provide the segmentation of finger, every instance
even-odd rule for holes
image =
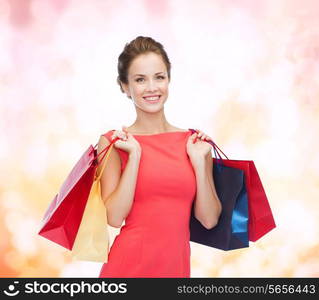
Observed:
[[[204,133],[201,138],[203,140],[205,140],[207,137]]]
[[[124,135],[123,131],[119,130],[117,130],[114,132],[114,136],[116,136],[120,138]]]
[[[123,140],[127,140],[127,137],[125,133],[122,133],[121,136],[122,141]]]
[[[198,130],[198,136],[199,138],[205,134],[200,130]]]
[[[125,134],[125,138],[127,139],[130,134],[127,129],[127,127],[123,125],[122,127],[122,131],[123,130]]]
[[[117,137],[121,140],[124,140],[125,136],[123,132],[117,130],[117,131],[114,132],[112,138],[113,139]]]
[[[117,136],[121,138],[124,137],[125,133],[121,131],[118,131],[117,134]]]
[[[189,141],[193,142],[197,134],[195,131],[194,133],[192,133],[189,137]]]
[[[112,134],[115,136],[120,136],[121,132],[122,131],[117,130]]]
[[[190,136],[191,138],[192,143],[194,144],[196,142],[197,138],[197,133],[196,132],[194,133]]]
[[[195,131],[190,137],[191,140],[194,140],[197,135],[197,134]]]

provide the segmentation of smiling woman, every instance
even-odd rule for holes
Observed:
[[[102,151],[114,138],[119,137],[109,157],[108,165],[101,176],[101,192],[106,208],[109,225],[120,228],[120,233],[116,236],[109,253],[108,260],[101,269],[100,277],[190,277],[190,239],[189,222],[193,201],[196,197],[196,216],[207,229],[213,227],[220,214],[220,204],[213,187],[206,179],[208,178],[206,164],[211,148],[204,140],[207,136],[173,126],[166,119],[163,106],[167,100],[171,65],[162,45],[151,38],[140,36],[126,45],[118,60],[118,82],[122,91],[133,102],[136,112],[136,120],[130,127],[123,126],[122,131],[110,130],[101,136],[97,152]]]
[[[122,89],[127,95],[127,97],[133,100],[136,108],[143,110],[146,103],[149,104],[161,104],[161,107],[166,102],[168,95],[169,73],[166,66],[170,66],[169,62],[165,63],[161,55],[154,52],[148,52],[139,55],[129,67],[126,75],[127,79],[120,83]],[[142,70],[143,74],[139,71]]]

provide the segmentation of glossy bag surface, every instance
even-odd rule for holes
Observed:
[[[213,175],[216,191],[223,205],[223,210],[218,224],[210,230],[208,230],[200,224],[194,216],[193,209],[190,223],[191,233],[191,240],[207,245],[221,249],[229,250],[248,246],[247,235],[244,230],[246,219],[246,213],[248,213],[248,240],[253,241],[257,240],[266,234],[276,226],[272,212],[264,189],[254,162],[251,160],[230,160],[218,146],[212,141],[206,141],[212,145],[215,155],[213,159]],[[232,235],[237,237],[242,236],[241,243],[234,245],[231,242]],[[225,240],[221,243],[222,227],[226,231]],[[242,175],[243,188],[239,193],[239,179]],[[232,217],[229,211],[232,205],[234,205]],[[227,158],[222,160],[220,152]],[[247,199],[247,206],[245,203],[244,197]],[[240,204],[235,205],[239,199]],[[235,234],[237,228],[239,234]],[[189,130],[195,132],[194,128]],[[229,221],[230,215],[232,222]],[[237,196],[237,200],[233,199]]]
[[[58,193],[54,198],[45,213],[40,230],[38,234],[53,242],[58,244],[66,249],[71,250],[79,227],[86,204],[93,182],[96,170],[95,153],[93,146],[91,144],[77,162],[63,183]]]
[[[223,159],[223,165],[230,167],[239,169],[244,172],[248,199],[249,220],[248,224],[249,240],[255,242],[271,230],[276,227],[275,221],[264,189],[255,165],[252,160],[235,160]]]
[[[112,150],[113,144],[117,139],[114,139],[114,141],[97,155],[96,144],[93,148],[92,144],[85,150],[63,183],[58,193],[51,202],[44,215],[40,229],[38,233],[41,236],[69,250],[72,250],[82,219],[90,194],[92,195],[97,193],[99,188],[96,181],[96,171],[99,165],[98,155],[103,154],[102,162],[104,156]],[[102,167],[101,174],[105,166],[106,158]]]
[[[102,200],[100,179],[101,177],[112,148],[110,148],[106,154],[100,174],[97,174],[92,185],[81,222],[72,250],[72,256],[74,259],[88,261],[101,262],[105,263],[108,261],[109,245],[109,238],[106,208]]]
[[[222,211],[217,225],[211,229],[207,229],[194,217],[194,209],[192,209],[190,224],[190,240],[204,245],[224,250],[230,250],[247,247],[249,246],[248,237],[248,206],[247,193],[244,180],[244,172],[238,169],[217,164],[215,158],[213,158],[213,175],[216,192],[222,204]]]

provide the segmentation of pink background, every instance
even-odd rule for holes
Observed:
[[[192,277],[319,277],[319,138],[319,3],[315,0],[268,0],[172,1],[32,0],[0,0],[0,157],[1,161],[0,206],[0,277],[97,277],[101,266],[97,263],[73,261],[65,250],[37,235],[41,219],[47,207],[74,164],[89,144],[95,144],[102,133],[133,123],[135,116],[135,109],[116,84],[117,59],[125,44],[139,35],[150,36],[162,43],[167,51],[172,64],[172,77],[169,96],[165,109],[168,120],[175,125],[184,128],[199,128],[209,134],[230,159],[252,159],[256,164],[276,220],[277,228],[246,249],[226,252],[192,243]],[[112,229],[113,238],[117,231]]]

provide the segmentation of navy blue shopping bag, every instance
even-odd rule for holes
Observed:
[[[217,194],[222,204],[222,211],[217,225],[211,229],[207,229],[194,217],[194,206],[192,209],[190,221],[190,241],[202,244],[208,246],[224,250],[230,250],[249,247],[248,232],[248,204],[247,191],[245,185],[245,180],[244,171],[239,169],[226,166],[219,162],[213,157],[213,178]]]

